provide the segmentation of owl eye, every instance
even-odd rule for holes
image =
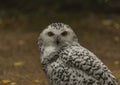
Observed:
[[[52,37],[53,35],[54,37],[54,33],[52,32],[48,32],[48,34],[47,32],[48,36]]]
[[[65,31],[60,34],[63,36],[67,36],[69,34],[67,33],[69,32]]]

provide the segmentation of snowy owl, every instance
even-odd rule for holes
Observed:
[[[100,59],[98,59],[96,55],[95,55],[87,49],[83,47],[78,43],[78,39],[75,33],[71,28],[71,27],[65,24],[61,23],[52,23],[45,29],[40,33],[40,35],[38,39],[38,43],[40,50],[41,58],[40,56],[41,60],[42,67],[44,71],[45,72],[49,82],[49,85],[118,85],[116,80],[114,76],[113,76],[111,72],[107,67],[107,66],[102,63]]]

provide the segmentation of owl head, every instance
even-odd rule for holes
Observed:
[[[74,32],[71,28],[71,27],[65,24],[61,23],[53,23],[49,25],[48,26],[48,27],[41,32],[39,37],[38,40],[38,44],[41,49],[41,46],[45,46],[43,47],[50,46],[57,46],[55,47],[60,46],[66,43],[71,44],[74,42],[78,42],[78,40],[75,33]]]

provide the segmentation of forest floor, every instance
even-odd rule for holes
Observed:
[[[0,85],[48,85],[47,82],[46,78],[41,68],[40,63],[40,56],[38,47],[37,42],[38,37],[41,30],[39,32],[33,31],[29,31],[9,30],[5,31],[7,30],[2,29],[1,31],[0,29]],[[95,20],[91,23],[88,19],[85,22],[85,20],[80,22],[89,23],[88,26],[88,27],[92,29],[85,28],[83,29],[77,29],[77,25],[75,30],[78,36],[80,44],[87,48],[93,52],[108,66],[116,77],[120,85],[120,25],[115,23],[112,23],[112,26],[116,29],[111,29],[111,21],[109,24],[109,20],[103,20],[102,23],[104,28],[97,29],[100,25]],[[79,24],[79,21],[78,23],[73,24],[72,28],[73,26],[77,24]],[[81,26],[85,26],[85,24]],[[91,25],[96,25],[94,26]],[[97,28],[95,29],[92,28]]]

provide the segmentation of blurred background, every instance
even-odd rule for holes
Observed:
[[[5,0],[0,0],[0,85],[48,85],[45,75],[41,68],[40,61],[39,56],[40,58],[39,50],[37,44],[37,40],[40,32],[48,25],[55,22],[62,22],[71,26],[78,36],[80,44],[87,48],[96,54],[111,70],[116,77],[120,85],[120,0],[9,0],[11,1]]]

